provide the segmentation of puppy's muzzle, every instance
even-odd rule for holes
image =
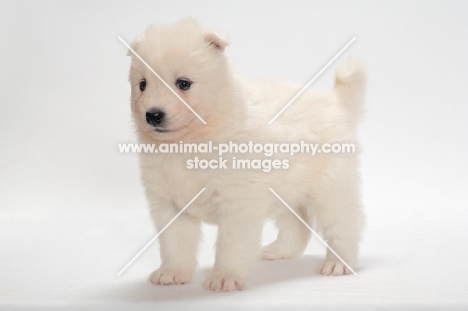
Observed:
[[[146,113],[146,122],[150,125],[156,127],[160,127],[164,121],[165,117],[165,112],[160,109],[155,108],[148,110]]]

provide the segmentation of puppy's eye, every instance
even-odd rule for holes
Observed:
[[[142,92],[146,89],[146,79],[144,79],[140,81],[139,86],[139,87]]]
[[[183,78],[185,79],[177,79],[176,84],[176,86],[180,89],[185,91],[190,89],[192,82],[190,80]]]

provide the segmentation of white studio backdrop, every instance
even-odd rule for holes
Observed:
[[[137,156],[118,153],[117,143],[136,142],[129,107],[130,90],[127,79],[130,61],[118,36],[129,42],[151,23],[166,23],[193,16],[204,25],[227,34],[232,42],[226,51],[241,73],[252,79],[271,78],[307,83],[354,35],[358,38],[311,87],[332,88],[335,66],[351,57],[361,59],[367,66],[369,75],[366,117],[360,131],[364,151],[362,156],[363,190],[368,220],[368,231],[374,236],[366,236],[362,251],[372,253],[376,245],[391,252],[400,241],[390,241],[392,229],[411,234],[427,224],[417,222],[422,216],[434,220],[434,230],[467,239],[467,230],[452,231],[452,220],[467,217],[468,181],[468,86],[468,3],[462,1],[127,1],[1,1],[0,24],[1,47],[0,52],[0,216],[6,219],[11,215],[40,215],[46,213],[144,211],[146,205],[139,179]]]
[[[232,42],[226,51],[242,73],[251,78],[277,78],[307,83],[353,35],[358,39],[335,63],[356,57],[364,61],[369,70],[368,114],[362,126],[364,190],[369,211],[395,208],[407,211],[409,206],[452,206],[466,203],[466,184],[467,165],[464,159],[468,149],[466,135],[468,127],[467,82],[467,21],[463,18],[468,10],[464,2],[415,1],[381,1],[329,2],[295,1],[288,3],[279,1],[255,2],[174,2],[156,1],[128,3],[124,2],[6,2],[2,11],[0,32],[3,39],[0,78],[2,83],[0,120],[2,149],[0,161],[1,210],[94,209],[135,208],[143,204],[137,175],[136,156],[118,154],[117,143],[135,141],[129,110],[128,59],[126,49],[117,37],[130,41],[151,23],[167,23],[189,16],[196,17],[202,24],[228,34]],[[314,83],[313,87],[332,88],[333,65]]]

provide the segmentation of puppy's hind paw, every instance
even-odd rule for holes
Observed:
[[[216,291],[226,291],[242,290],[244,289],[244,285],[243,281],[239,278],[234,277],[230,276],[216,275],[211,275],[205,282],[203,286],[204,289]]]
[[[296,256],[295,255],[294,253],[286,248],[284,245],[280,245],[278,242],[274,242],[262,248],[259,253],[259,258],[263,260],[273,260],[290,259]]]
[[[350,269],[345,266],[341,261],[336,260],[326,260],[318,271],[321,274],[327,276],[333,276],[348,275],[352,273]]]
[[[189,272],[181,270],[170,269],[164,268],[160,268],[152,273],[148,279],[154,284],[161,285],[171,285],[175,284],[179,285],[189,283],[191,279],[192,274]]]

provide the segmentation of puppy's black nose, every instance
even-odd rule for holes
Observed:
[[[155,127],[161,125],[162,121],[163,122],[165,115],[165,114],[162,110],[158,109],[151,109],[146,112],[146,119],[147,123]]]

